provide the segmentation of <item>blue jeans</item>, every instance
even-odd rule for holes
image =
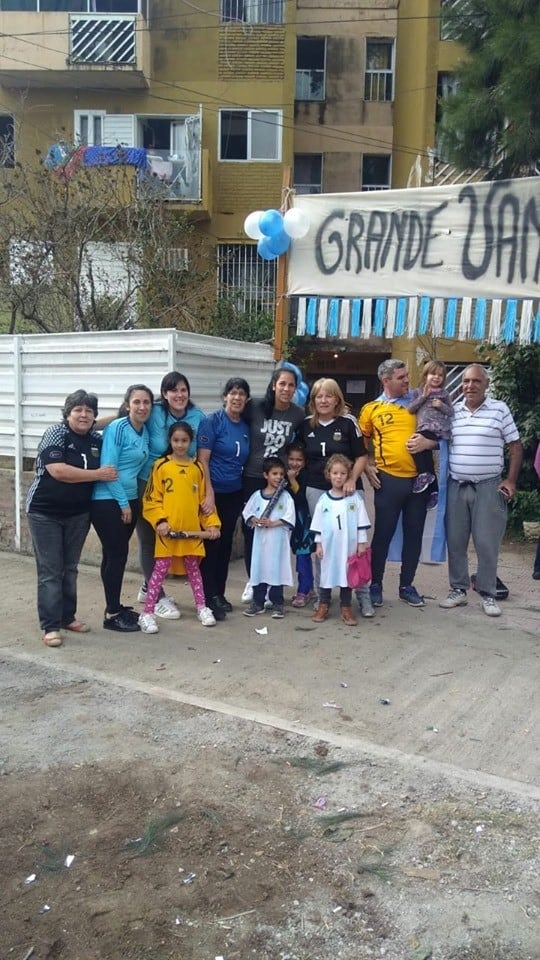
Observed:
[[[298,554],[296,557],[296,570],[298,578],[298,592],[307,595],[313,590],[314,584],[312,561],[311,554]]]
[[[44,632],[51,632],[69,624],[75,619],[77,604],[77,583],[78,565],[83,546],[90,526],[90,515],[86,513],[64,518],[52,517],[37,513],[29,513],[27,517],[36,561],[38,580],[37,590],[38,612],[41,627]]]

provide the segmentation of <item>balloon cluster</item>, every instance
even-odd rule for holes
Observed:
[[[290,208],[283,216],[277,209],[269,209],[265,211],[254,211],[247,216],[244,222],[244,230],[248,237],[258,241],[257,250],[262,259],[273,260],[288,250],[291,239],[301,239],[307,234],[310,224],[308,216],[298,208]]]

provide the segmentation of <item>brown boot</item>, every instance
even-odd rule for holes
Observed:
[[[341,608],[341,618],[345,624],[353,626],[353,625],[357,625],[357,621],[353,615],[351,607],[343,606]]]
[[[312,616],[312,621],[316,623],[322,623],[327,619],[329,611],[329,604],[323,603],[319,603],[318,608],[313,617]]]

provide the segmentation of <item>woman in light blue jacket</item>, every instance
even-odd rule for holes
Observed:
[[[124,398],[124,405],[127,415],[114,420],[106,427],[103,434],[102,457],[106,457],[105,462],[118,469],[118,478],[114,481],[96,483],[93,492],[91,519],[102,545],[101,576],[105,591],[106,605],[103,625],[105,629],[121,632],[139,631],[138,616],[131,608],[122,606],[120,601],[123,578],[128,555],[129,544],[139,513],[138,478],[149,456],[150,439],[146,424],[153,407],[153,392],[143,384],[136,384],[129,387]]]

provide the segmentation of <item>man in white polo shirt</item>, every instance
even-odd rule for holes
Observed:
[[[470,585],[467,551],[471,535],[477,555],[478,565],[476,581],[477,589],[482,598],[482,610],[489,616],[498,616],[502,613],[495,599],[498,552],[506,528],[507,502],[514,494],[523,456],[519,434],[509,409],[505,403],[485,397],[489,381],[484,367],[473,363],[464,370],[462,384],[463,399],[455,405],[455,415],[452,421],[446,523],[450,592],[438,606],[448,609],[467,604],[467,591]],[[509,460],[508,475],[503,480],[504,446],[508,445]]]

